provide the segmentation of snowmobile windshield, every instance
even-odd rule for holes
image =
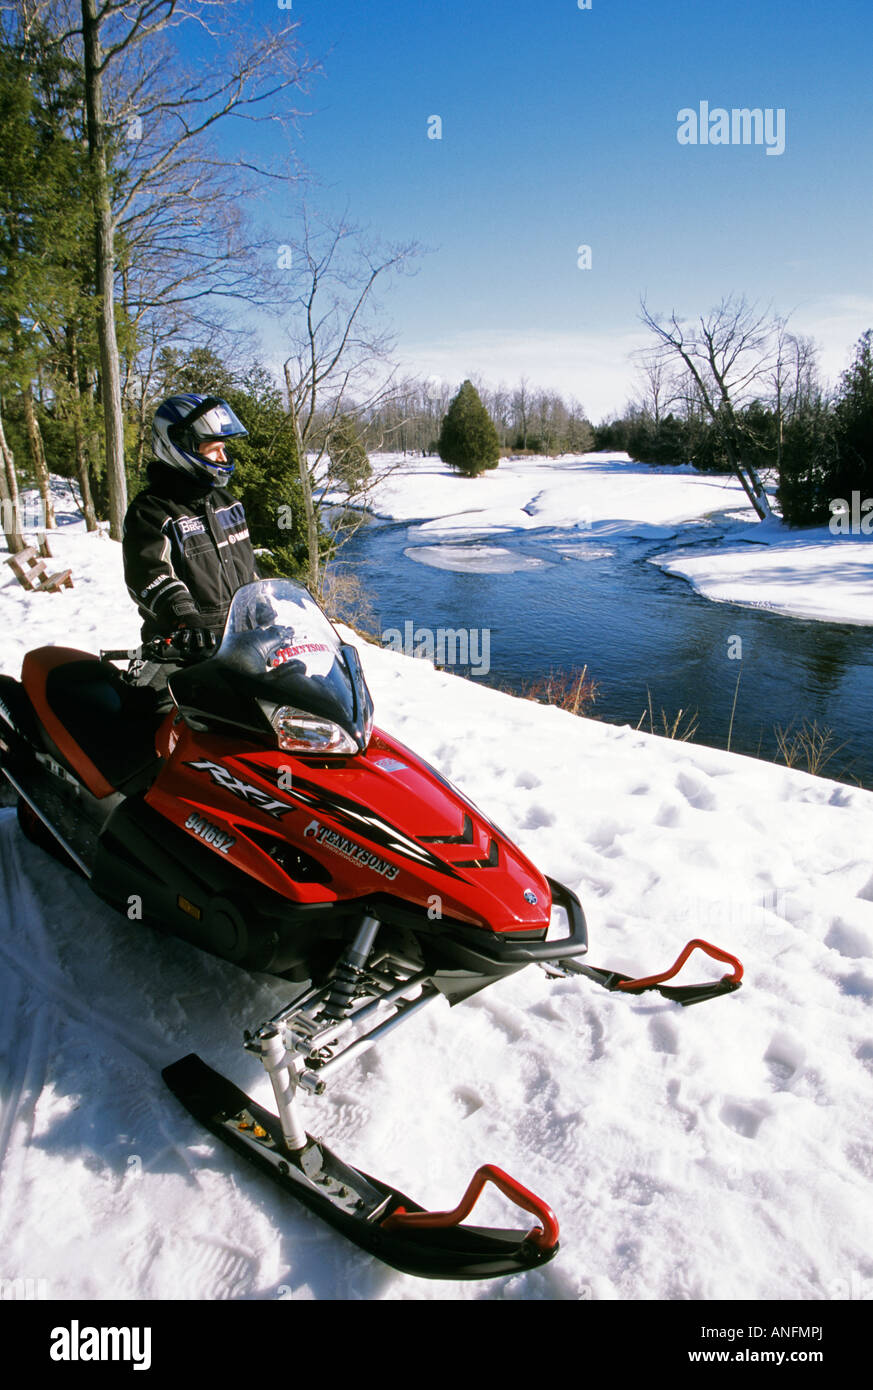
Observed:
[[[264,579],[242,587],[233,598],[219,648],[210,659],[173,675],[169,686],[188,722],[196,726],[230,725],[269,736],[279,748],[298,753],[353,754],[366,748],[372,728],[373,707],[355,647],[343,643],[335,629],[304,586],[287,579]]]

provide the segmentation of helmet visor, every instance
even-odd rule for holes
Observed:
[[[193,409],[191,413],[171,429],[171,435],[176,434],[180,443],[185,444],[185,436],[190,447],[195,451],[203,444],[247,435],[247,431],[229,405],[220,398],[208,397]]]

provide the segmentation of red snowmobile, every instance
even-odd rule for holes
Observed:
[[[161,715],[154,691],[125,679],[109,660],[62,647],[43,647],[26,654],[20,683],[0,676],[0,767],[18,793],[19,820],[26,834],[84,874],[99,897],[126,912],[135,894],[145,919],[246,969],[277,974],[298,987],[290,1004],[244,1040],[270,1075],[279,1116],[271,1114],[192,1054],[165,1068],[167,1085],[198,1120],[352,1240],[396,1268],[419,1275],[480,1278],[528,1269],[552,1259],[558,1248],[558,1224],[546,1203],[491,1164],[479,1169],[455,1211],[431,1213],[390,1185],[347,1164],[302,1127],[299,1092],[321,1094],[339,1068],[440,995],[452,1004],[533,963],[552,974],[583,973],[607,988],[632,993],[652,988],[685,1005],[738,989],[743,970],[736,958],[704,942],[690,942],[671,970],[639,981],[582,963],[588,941],[582,905],[570,890],[541,873],[479,809],[411,751],[373,726],[373,706],[355,647],[345,644],[304,587],[275,578],[244,586],[232,602],[221,644],[213,655],[175,670],[168,683],[176,708]],[[505,1231],[463,1224],[487,1180],[536,1218],[534,1229]],[[701,985],[667,986],[695,946],[732,967],[724,978]],[[180,662],[173,644],[161,641],[138,655]]]

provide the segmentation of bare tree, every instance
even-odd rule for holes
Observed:
[[[298,290],[290,300],[287,330],[292,349],[284,363],[287,404],[295,440],[307,526],[310,589],[317,595],[322,591],[320,501],[315,498],[313,483],[320,473],[335,425],[346,414],[364,420],[398,394],[396,371],[389,360],[394,341],[378,320],[373,299],[375,284],[389,273],[409,270],[420,248],[410,244],[383,249],[368,244],[359,229],[342,220],[317,222],[304,210],[301,235],[293,244],[293,266]]]
[[[519,434],[522,440],[522,448],[527,449],[527,441],[531,403],[528,379],[522,376],[517,387],[513,393],[512,400],[513,417]]]
[[[638,406],[653,422],[657,427],[676,401],[678,395],[674,369],[670,361],[656,351],[653,355],[649,348],[637,355],[640,384],[632,403],[634,407]]]
[[[680,362],[686,370],[691,391],[717,430],[731,468],[736,475],[760,519],[766,519],[771,509],[762,481],[746,455],[749,441],[738,411],[760,396],[761,390],[771,379],[777,352],[776,344],[779,321],[760,312],[743,297],[729,296],[706,315],[693,322],[678,318],[675,311],[668,318],[651,313],[643,299],[640,318],[658,338],[656,353],[662,362]]]
[[[222,159],[206,148],[205,139],[230,115],[252,119],[281,119],[275,99],[301,81],[303,69],[297,58],[293,24],[277,29],[255,43],[244,29],[232,33],[233,0],[81,0],[81,24],[70,23],[57,42],[81,46],[96,246],[95,279],[111,534],[119,539],[126,503],[121,369],[115,314],[116,280],[124,246],[138,265],[148,264],[153,276],[160,258],[177,270],[182,260],[188,269],[182,275],[166,269],[160,294],[152,294],[151,306],[171,302],[181,283],[190,281],[192,263],[201,272],[196,296],[238,291],[233,272],[222,285],[215,269],[236,260],[233,252],[216,245],[232,223],[242,189],[222,185],[221,171],[230,166],[261,176],[267,172],[245,157]],[[168,45],[169,31],[184,28],[188,51],[182,56]],[[190,211],[212,207],[200,224]],[[223,218],[213,211],[223,196]]]

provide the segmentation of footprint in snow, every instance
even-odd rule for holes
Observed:
[[[555,814],[547,808],[535,803],[530,807],[522,824],[524,829],[537,829],[552,826],[555,822]]]
[[[694,809],[707,810],[713,810],[716,805],[716,798],[699,777],[686,772],[679,772],[676,781],[677,788]]]
[[[805,1059],[805,1051],[801,1044],[784,1033],[775,1033],[763,1058],[769,1069],[771,1083],[774,1090],[784,1090],[800,1071]]]
[[[468,1118],[482,1108],[484,1101],[474,1089],[466,1086],[460,1086],[453,1089],[453,1097],[463,1111],[463,1118]]]
[[[534,774],[528,770],[522,770],[516,775],[515,784],[518,788],[533,789],[541,785],[541,780]]]
[[[551,1024],[567,1022],[565,1013],[557,1008],[549,1001],[544,1001],[532,1006],[527,1013],[542,1019],[546,1022]]]
[[[726,1103],[721,1109],[719,1118],[725,1125],[744,1137],[752,1139],[756,1137],[761,1124],[770,1112],[769,1107],[763,1102],[745,1103],[733,1101]]]
[[[868,881],[858,892],[856,897],[873,902],[873,876],[872,874]]]
[[[860,1044],[855,1053],[856,1058],[865,1064],[873,1066],[873,1039],[867,1039]]]
[[[868,1181],[873,1177],[873,1149],[869,1145],[857,1144],[851,1144],[845,1148],[845,1156],[852,1166]]]
[[[655,1051],[667,1054],[676,1055],[679,1050],[679,1036],[677,1028],[670,1018],[659,1015],[650,1018],[648,1027],[651,1043]]]
[[[840,979],[839,984],[842,993],[851,997],[858,997],[870,1000],[873,999],[873,979],[859,971],[855,971],[851,974]]]
[[[234,1300],[250,1294],[256,1285],[257,1263],[255,1256],[237,1246],[206,1236],[180,1241],[179,1250],[184,1251],[185,1291],[190,1297],[208,1298],[214,1300]]]
[[[873,955],[873,945],[868,934],[861,928],[854,927],[839,918],[834,918],[825,939],[825,945],[839,952],[842,956],[853,959],[859,959]]]

